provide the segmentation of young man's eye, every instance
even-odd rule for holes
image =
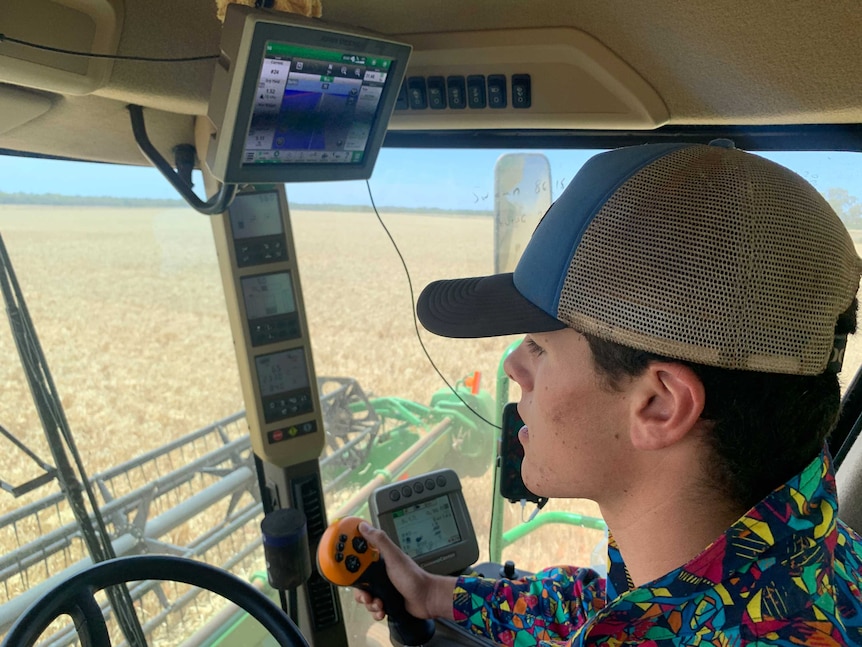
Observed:
[[[532,338],[526,337],[524,343],[527,347],[528,351],[537,356],[541,355],[545,352],[543,348],[536,343]]]

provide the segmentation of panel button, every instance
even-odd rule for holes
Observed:
[[[408,497],[412,496],[412,490],[410,486],[406,485],[401,487],[401,492],[403,496]]]
[[[406,80],[403,81],[396,99],[394,110],[407,110],[409,106],[408,103],[408,93]]]
[[[506,77],[503,75],[488,75],[488,104],[490,108],[499,109],[507,107],[507,88]]]
[[[447,91],[448,107],[451,109],[462,109],[466,108],[466,86],[465,77],[461,76],[450,76],[446,78],[447,86]]]
[[[413,488],[414,492],[418,494],[422,493],[424,491],[424,487],[422,483],[417,481],[418,482],[414,483]]]
[[[531,107],[531,77],[527,74],[516,74],[512,76],[512,107],[518,109],[524,109]]]
[[[434,480],[428,477],[425,481],[425,486],[426,490],[434,490],[436,486]]]
[[[445,487],[447,482],[446,478],[442,475],[438,475],[436,478],[436,482],[438,486],[443,487]]]
[[[428,104],[431,109],[446,109],[446,90],[444,77],[440,76],[433,76],[427,78],[427,90]]]
[[[416,110],[426,109],[428,107],[426,83],[424,77],[409,77],[407,82],[408,90],[408,100],[410,108]]]
[[[467,77],[467,98],[468,106],[473,109],[481,109],[485,108],[487,104],[486,99],[486,92],[485,77],[481,75],[471,75]]]
[[[345,562],[345,566],[347,570],[351,573],[355,573],[359,571],[361,567],[361,563],[358,557],[354,555],[347,555]]]
[[[352,540],[352,545],[354,549],[357,553],[364,553],[368,550],[368,546],[367,542],[364,538],[360,537],[354,537]]]
[[[392,490],[389,492],[389,496],[390,500],[394,501],[398,501],[401,497],[400,493],[396,490]]]

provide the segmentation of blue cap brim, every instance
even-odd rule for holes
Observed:
[[[489,276],[437,281],[430,284],[422,291],[417,302],[417,316],[426,329],[438,335],[455,338],[477,338],[529,333],[548,332],[565,328],[565,324],[527,300],[514,286],[512,272]]]

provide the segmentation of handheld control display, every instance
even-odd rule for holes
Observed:
[[[318,546],[317,561],[320,574],[331,583],[338,586],[350,586],[368,591],[382,601],[389,620],[390,630],[401,644],[406,646],[423,645],[431,639],[434,633],[434,624],[431,620],[415,618],[406,611],[404,599],[392,583],[387,574],[384,563],[377,549],[369,545],[357,528],[362,519],[356,517],[347,517],[337,520],[325,531]]]
[[[388,534],[400,548],[423,568],[431,573],[449,575],[461,573],[479,558],[478,542],[469,515],[457,474],[452,469],[442,469],[381,487],[374,491],[368,501],[373,522]]]

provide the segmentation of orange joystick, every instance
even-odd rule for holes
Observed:
[[[434,633],[434,621],[415,618],[406,611],[404,599],[389,578],[378,550],[370,545],[360,533],[358,527],[363,520],[357,517],[345,517],[334,521],[323,534],[318,546],[317,557],[318,570],[325,579],[337,586],[351,586],[365,590],[382,600],[388,617],[390,630],[401,644],[409,647],[423,645],[430,641]]]

